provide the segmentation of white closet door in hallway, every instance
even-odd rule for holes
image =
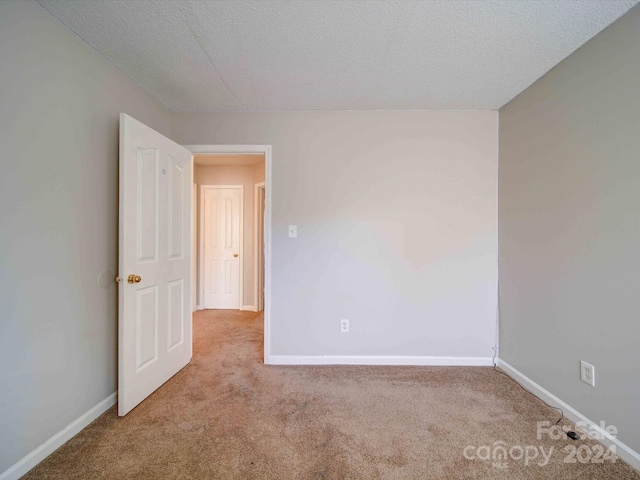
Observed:
[[[203,308],[208,309],[240,309],[240,283],[242,239],[242,208],[243,186],[202,186],[201,195],[201,220],[203,249]]]

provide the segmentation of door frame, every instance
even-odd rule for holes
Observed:
[[[204,266],[205,268],[204,255],[205,221],[204,211],[205,209],[205,196],[204,194],[206,190],[233,189],[238,190],[240,199],[239,206],[239,247],[240,251],[239,260],[238,290],[239,294],[238,310],[242,310],[244,304],[243,273],[244,263],[243,259],[244,255],[244,185],[214,185],[208,184],[206,185],[200,185],[199,193],[200,197],[200,211],[199,228],[200,232],[199,239],[199,289],[201,305],[202,309],[205,309],[204,304]]]
[[[265,246],[264,261],[265,269],[264,292],[264,357],[263,361],[267,364],[271,363],[271,290],[272,266],[271,261],[272,247],[272,180],[272,145],[182,145],[194,154],[263,154],[265,159],[265,200],[266,206],[264,215],[265,217],[264,238]]]
[[[191,293],[192,313],[198,310],[197,303],[197,275],[198,239],[196,233],[196,227],[198,220],[197,216],[198,196],[198,191],[197,184],[193,182],[195,167],[193,160],[193,154],[192,156],[191,162],[192,166],[192,191],[191,234],[191,242],[192,254],[191,265],[192,270],[191,274],[192,284]]]
[[[261,182],[254,185],[254,304],[257,311],[262,311],[264,307],[263,304],[264,297],[262,293],[264,289],[261,272],[261,267],[264,267],[264,253],[263,249],[264,229],[264,213],[262,198],[260,191],[265,189],[265,196],[266,192],[265,182]],[[261,219],[263,227],[260,227]],[[262,233],[262,238],[259,234]]]

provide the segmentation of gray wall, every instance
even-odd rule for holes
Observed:
[[[104,290],[98,284],[100,272],[117,269],[118,141],[118,113],[125,112],[167,135],[168,114],[116,69],[34,3],[20,0],[1,0],[0,7],[0,158],[2,169],[0,176],[0,455],[0,473],[116,390],[117,300],[115,284]]]
[[[592,420],[617,426],[620,440],[640,452],[640,284],[637,276],[640,269],[640,8],[636,7],[500,110],[499,219],[500,331],[500,357]],[[579,360],[595,365],[596,388],[579,381]]]
[[[475,357],[491,358],[495,342],[497,266],[497,112],[303,112],[295,113],[258,113],[172,114],[172,139],[183,144],[269,144],[273,146],[272,253],[272,353],[276,355],[397,355]],[[339,323],[342,318],[351,319],[350,334],[340,334]],[[298,239],[287,238],[287,225],[298,224]]]

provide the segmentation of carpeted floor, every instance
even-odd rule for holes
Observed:
[[[504,375],[486,367],[418,367],[322,366],[278,367],[262,365],[262,315],[235,311],[205,311],[194,316],[194,358],[190,364],[124,418],[118,418],[114,407],[24,477],[28,479],[385,479],[640,479],[640,474],[622,461],[603,460],[597,442],[573,441],[564,436],[556,441],[546,434],[537,439],[537,422],[549,421],[552,426],[559,417],[556,411],[547,407]],[[485,460],[505,446],[507,460]],[[577,458],[586,462],[564,463]]]

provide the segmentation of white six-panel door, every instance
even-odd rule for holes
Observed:
[[[192,222],[191,212],[193,171],[191,152],[125,114],[120,115],[120,163],[119,308],[118,414],[123,416],[190,362],[192,352],[191,292]]]
[[[203,257],[203,308],[208,309],[240,309],[240,285],[241,209],[242,187],[231,187],[203,186],[201,192],[202,199]]]

